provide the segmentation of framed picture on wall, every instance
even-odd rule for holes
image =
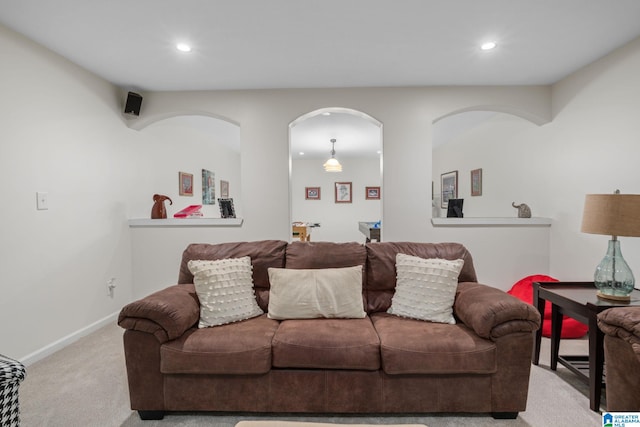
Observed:
[[[380,187],[378,186],[376,187],[365,187],[365,194],[366,200],[380,200]]]
[[[441,174],[441,208],[447,208],[449,199],[457,199],[458,193],[458,187],[457,183],[458,179],[458,170]]]
[[[335,203],[352,203],[352,182],[335,182]]]
[[[228,198],[229,196],[229,182],[225,180],[220,180],[220,194],[221,198]]]
[[[202,168],[202,201],[203,205],[211,205],[215,204],[215,176],[214,172]]]
[[[482,169],[480,168],[471,171],[471,196],[482,196]]]
[[[321,198],[321,191],[320,187],[305,187],[305,199],[308,200],[320,200]]]
[[[184,196],[193,196],[193,174],[183,172],[179,172],[179,195]]]

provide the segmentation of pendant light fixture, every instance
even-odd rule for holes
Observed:
[[[342,166],[335,157],[335,145],[336,139],[331,139],[332,147],[331,154],[331,158],[330,158],[325,162],[323,166],[325,171],[328,172],[342,172]]]

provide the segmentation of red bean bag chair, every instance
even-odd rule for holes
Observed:
[[[532,275],[522,279],[514,284],[508,293],[529,304],[533,304],[533,282],[554,282],[558,280],[549,276],[543,275]],[[561,338],[582,338],[588,331],[588,326],[568,316],[564,316]],[[545,305],[544,320],[541,334],[545,337],[551,337],[551,303],[547,301]]]

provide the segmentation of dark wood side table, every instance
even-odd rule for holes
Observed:
[[[590,407],[593,411],[599,411],[603,382],[604,352],[603,345],[604,335],[597,326],[597,314],[602,311],[613,307],[640,306],[640,291],[634,290],[631,296],[631,303],[601,299],[596,296],[596,288],[593,282],[535,282],[533,286],[533,303],[540,313],[544,323],[544,313],[546,300],[552,303],[551,333],[551,354],[550,369],[556,370],[558,362],[587,381],[589,385]],[[562,327],[562,321],[564,314],[589,326],[589,354],[576,356],[558,356]],[[542,335],[542,323],[534,338],[534,346],[532,358],[533,364],[537,365],[539,361],[540,347]]]

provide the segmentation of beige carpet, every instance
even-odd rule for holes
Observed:
[[[189,413],[167,415],[163,421],[141,421],[135,412],[130,411],[122,345],[122,329],[115,325],[109,325],[27,368],[27,377],[20,387],[21,418],[23,427],[41,426],[62,427],[114,427],[118,426],[137,427],[177,426],[188,427],[212,426],[217,427],[233,427],[239,422],[245,420],[273,420],[352,424],[424,424],[430,427],[491,427],[498,426],[521,427],[580,427],[601,426],[601,415],[589,410],[587,386],[564,367],[559,367],[557,373],[549,370],[548,340],[544,339],[540,366],[533,366],[530,384],[528,408],[514,420],[496,420],[485,414],[441,414],[394,416],[320,416]],[[561,350],[562,354],[586,354],[587,340],[563,340]]]

